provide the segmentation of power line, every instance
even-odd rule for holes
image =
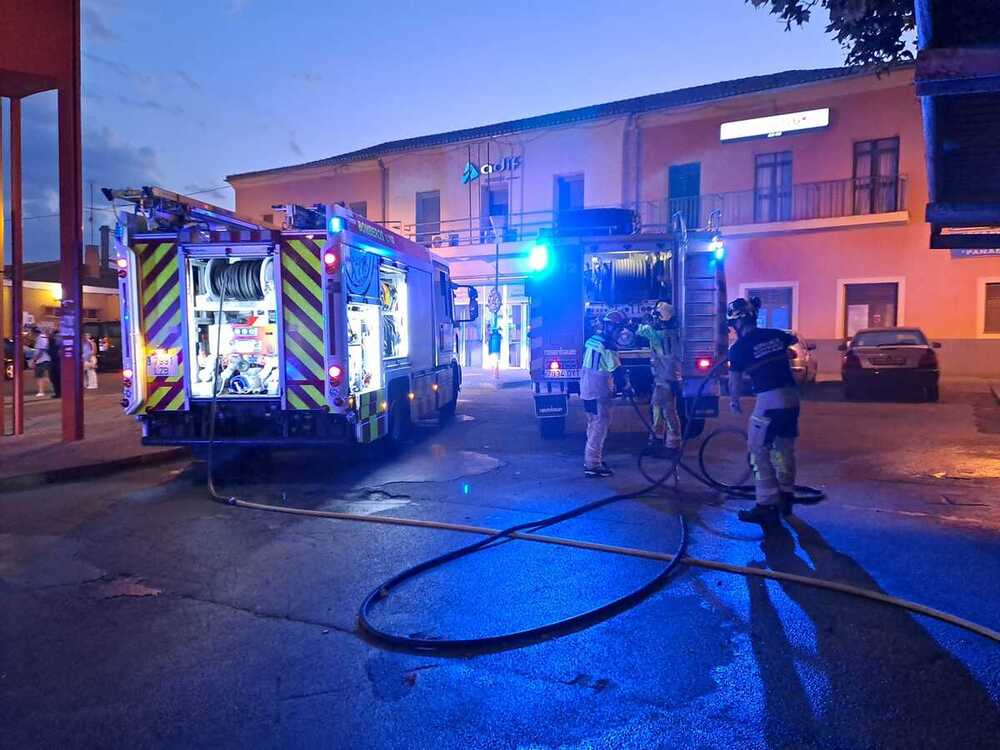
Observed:
[[[189,196],[216,192],[227,188],[232,189],[232,185],[225,185],[193,191],[187,192],[183,194]],[[57,212],[48,214],[22,217],[22,221],[51,218],[57,217],[61,214]],[[88,211],[102,211],[110,213],[114,213],[112,208],[91,205],[85,208]]]

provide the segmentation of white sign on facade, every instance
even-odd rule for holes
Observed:
[[[720,141],[728,141],[759,137],[775,138],[786,133],[828,127],[830,119],[830,108],[818,109],[723,123],[720,128]]]

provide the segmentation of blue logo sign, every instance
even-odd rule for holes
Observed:
[[[477,179],[480,175],[480,171],[478,167],[470,161],[465,166],[462,176],[462,184],[467,184]]]
[[[495,163],[488,162],[478,166],[471,161],[467,162],[462,175],[462,184],[467,184],[477,179],[482,175],[490,176],[505,172],[512,172],[519,169],[521,162],[521,156],[514,156],[510,157],[506,157]]]

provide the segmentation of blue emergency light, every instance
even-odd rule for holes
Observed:
[[[344,230],[344,225],[342,217],[335,215],[330,217],[328,224],[330,234],[336,234]]]
[[[716,237],[709,243],[709,249],[713,254],[714,258],[717,260],[722,260],[725,255],[725,246],[720,238]]]
[[[543,272],[549,266],[549,250],[548,246],[542,243],[536,243],[531,249],[528,260],[529,269],[533,272],[538,273]]]

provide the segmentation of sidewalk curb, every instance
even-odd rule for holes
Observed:
[[[996,402],[1000,406],[1000,381],[993,381],[995,382],[990,382],[989,387]]]
[[[20,491],[47,484],[55,484],[96,477],[143,466],[150,466],[171,461],[189,454],[188,448],[178,447],[150,453],[135,455],[113,460],[68,467],[46,471],[17,475],[0,479],[0,494]]]

